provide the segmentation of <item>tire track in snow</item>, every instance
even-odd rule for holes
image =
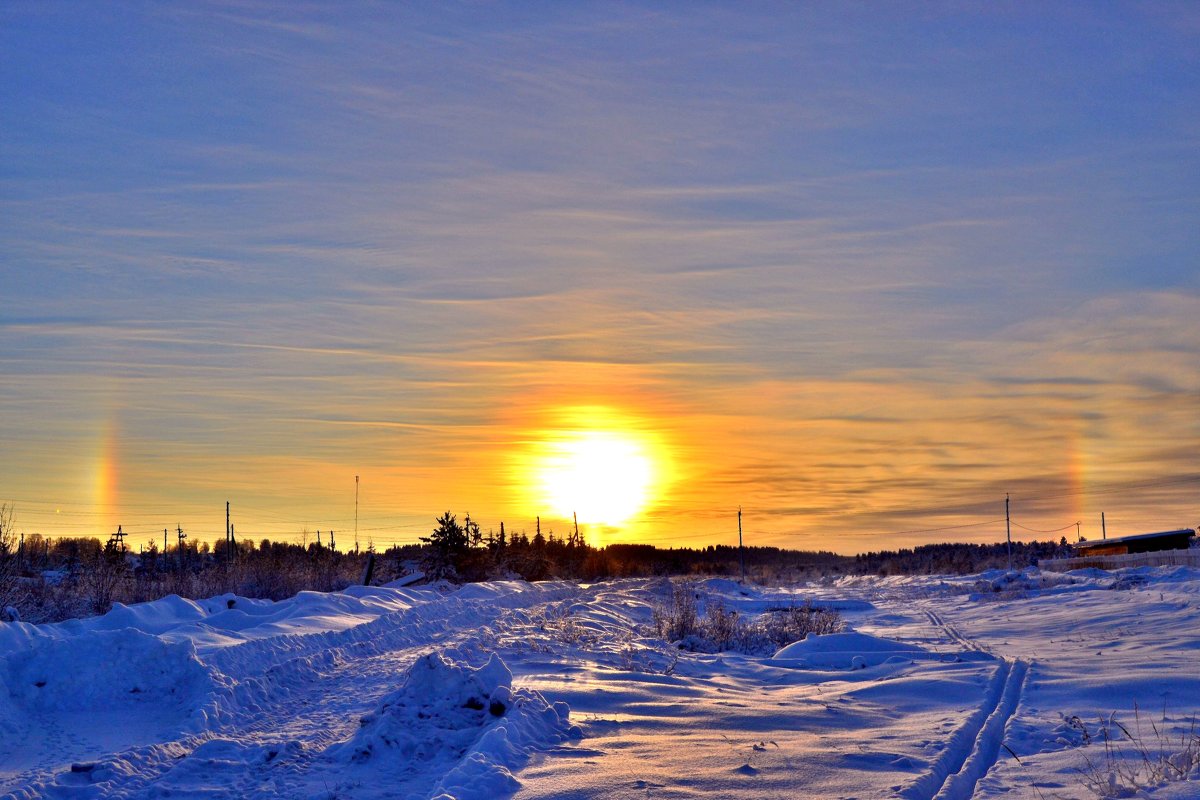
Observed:
[[[977,783],[998,760],[1007,724],[1017,709],[1029,666],[1027,662],[1001,660],[987,687],[984,703],[972,713],[964,724],[955,730],[942,753],[933,764],[931,770],[900,792],[899,796],[911,800],[970,800]]]

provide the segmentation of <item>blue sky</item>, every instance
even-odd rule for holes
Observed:
[[[618,4],[311,5],[241,2],[208,4],[7,3],[0,11],[0,389],[1,485],[25,528],[59,534],[124,523],[141,534],[177,521],[219,536],[224,499],[244,509],[242,528],[274,535],[345,525],[357,473],[380,540],[412,540],[447,506],[492,524],[534,517],[512,458],[565,402],[609,406],[668,444],[674,477],[626,537],[672,543],[728,541],[730,509],[743,504],[761,542],[849,550],[948,538],[928,529],[990,521],[1011,491],[1029,526],[1046,530],[1107,513],[1130,532],[1197,523],[1195,453],[1200,440],[1200,14],[1191,3],[1006,5]],[[981,524],[954,537],[994,541],[998,530]]]

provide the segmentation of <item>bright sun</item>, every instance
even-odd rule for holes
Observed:
[[[638,514],[651,500],[658,478],[655,448],[652,439],[631,429],[622,429],[610,412],[599,413],[593,408],[586,421],[587,427],[581,424],[573,429],[543,432],[535,465],[536,480],[542,501],[553,511],[567,519],[576,513],[580,521],[610,526],[619,526]]]

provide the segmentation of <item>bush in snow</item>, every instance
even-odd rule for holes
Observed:
[[[0,608],[8,608],[16,605],[20,589],[18,582],[19,577],[17,556],[18,540],[12,525],[12,507],[6,503],[0,505]]]
[[[118,593],[132,577],[132,572],[125,558],[124,552],[118,549],[110,539],[105,548],[102,557],[86,572],[84,582],[91,605],[91,610],[97,614],[107,613],[112,607]]]
[[[656,606],[651,613],[656,634],[665,641],[679,641],[701,634],[695,585],[689,581],[671,582],[672,593],[670,604]]]
[[[754,619],[748,619],[727,608],[719,598],[708,598],[704,604],[704,615],[699,614],[700,602],[695,584],[688,581],[672,582],[671,603],[654,607],[652,614],[656,635],[667,641],[677,643],[681,649],[709,652],[732,650],[747,653],[771,653],[788,644],[802,640],[809,634],[821,635],[841,631],[844,627],[840,615],[834,610],[815,606],[807,602],[803,605],[770,609]]]
[[[711,642],[717,650],[722,651],[735,648],[745,637],[746,632],[744,623],[736,611],[729,610],[720,601],[712,601],[706,604],[705,614],[701,628],[704,638]]]
[[[806,601],[803,605],[768,610],[756,622],[756,628],[773,647],[779,648],[796,641],[801,641],[811,634],[822,635],[840,632],[844,627],[843,621],[836,610],[815,606]]]
[[[1150,732],[1143,731],[1143,721],[1135,704],[1133,730],[1116,719],[1115,713],[1099,721],[1094,736],[1076,716],[1069,719],[1082,730],[1082,742],[1086,745],[1102,742],[1104,747],[1103,758],[1094,759],[1085,755],[1086,768],[1080,770],[1083,784],[1099,798],[1119,798],[1143,796],[1148,789],[1172,782],[1200,780],[1200,730],[1194,717],[1185,728],[1173,734],[1166,729],[1167,719],[1164,711],[1161,727],[1152,720],[1148,722]]]

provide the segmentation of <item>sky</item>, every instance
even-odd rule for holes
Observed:
[[[0,5],[0,493],[20,531],[107,537],[119,524],[137,546],[180,526],[196,541],[224,537],[227,500],[238,538],[304,540],[333,528],[340,546],[415,542],[446,509],[493,529],[567,532],[574,513],[590,543],[736,544],[739,506],[746,543],[850,553],[945,541],[1002,542],[1009,494],[1014,539],[1099,537],[1102,511],[1109,536],[1200,525],[1200,8],[1191,3],[448,3],[67,3],[15,1]]]

